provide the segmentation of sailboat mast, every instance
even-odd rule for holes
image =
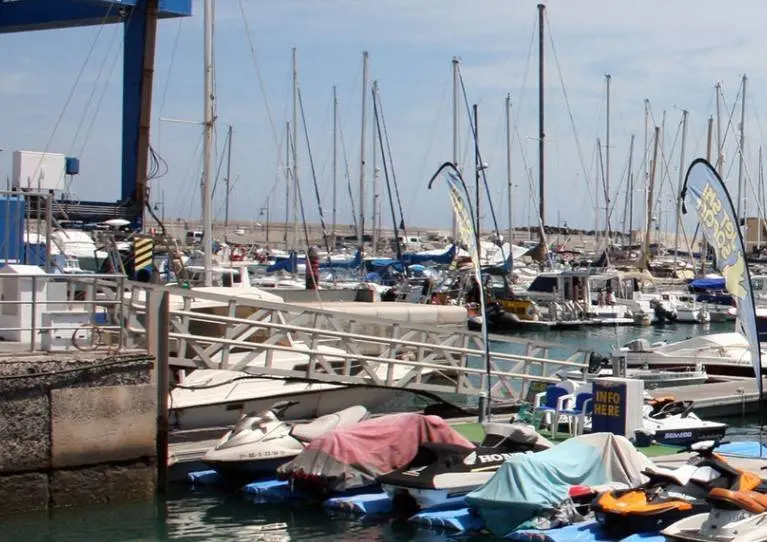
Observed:
[[[719,82],[715,84],[716,102],[716,119],[717,141],[717,157],[716,168],[720,178],[724,179],[723,175],[724,169],[724,157],[722,135],[721,108],[721,83]]]
[[[611,102],[610,98],[611,76],[609,73],[605,75],[606,85],[606,132],[605,155],[605,233],[606,249],[609,249],[610,241],[610,152],[610,106]]]
[[[228,125],[227,142],[227,157],[226,180],[225,186],[226,190],[225,209],[225,222],[224,239],[227,240],[229,221],[230,193],[231,193],[231,157],[232,141],[233,129],[232,125]]]
[[[298,123],[298,82],[297,59],[297,50],[294,46],[292,50],[292,94],[293,98],[292,111],[292,121],[289,148],[291,149],[292,163],[292,179],[293,183],[292,206],[293,222],[292,249],[297,251],[298,245],[298,194],[299,178],[297,129]]]
[[[650,228],[650,224],[648,220],[650,213],[648,210],[649,204],[648,192],[649,184],[649,142],[648,138],[649,118],[649,99],[644,99],[644,156],[643,161],[644,165],[643,180],[644,208],[645,221],[644,230],[646,231]]]
[[[452,161],[460,171],[459,160],[459,98],[459,61],[457,57],[453,57],[452,62],[453,115],[452,130],[453,128],[452,141]],[[455,217],[451,212],[452,219],[451,233],[453,242],[457,241],[457,225]]]
[[[363,237],[364,233],[365,205],[365,171],[366,167],[365,154],[365,138],[367,118],[367,106],[366,108],[368,93],[368,60],[369,56],[367,51],[363,51],[363,70],[362,93],[361,122],[361,131],[359,189],[359,217],[357,234],[360,253],[364,252],[364,244]]]
[[[543,259],[545,248],[544,230],[545,224],[545,193],[544,189],[545,157],[544,103],[544,34],[545,4],[542,3],[537,5],[539,17],[539,82],[539,146],[538,151],[539,157],[539,210],[540,230],[539,234],[540,242],[539,250],[541,259]]]
[[[758,185],[757,202],[757,220],[758,224],[757,231],[757,246],[760,251],[761,249],[761,235],[763,224],[764,209],[763,204],[764,197],[763,172],[762,147],[759,145],[758,154],[758,180],[757,187]]]
[[[508,225],[508,243],[513,246],[513,210],[511,164],[511,104],[510,93],[507,93],[505,100],[506,128],[506,165],[507,187]]]
[[[713,131],[714,120],[712,115],[710,116],[707,125],[707,135],[706,158],[709,163],[711,163],[712,155]],[[700,262],[701,266],[700,271],[701,276],[705,275],[708,247],[707,241],[705,235],[702,237],[700,255]]]
[[[676,200],[676,218],[674,248],[674,270],[677,271],[678,257],[679,231],[681,223],[681,213],[682,201],[681,194],[685,173],[684,169],[685,163],[685,154],[688,120],[688,111],[683,109],[682,116],[682,128],[678,182]]]
[[[212,232],[211,185],[214,113],[213,78],[213,10],[212,0],[204,0],[204,129],[203,144],[202,201],[204,268],[204,286],[212,286]]]
[[[475,202],[476,222],[475,226],[476,232],[477,253],[480,260],[477,264],[481,266],[481,249],[480,243],[481,237],[480,204],[481,196],[481,172],[482,166],[480,162],[478,136],[479,132],[478,128],[478,105],[473,103],[474,140],[475,162]]]
[[[634,186],[633,163],[634,144],[635,140],[635,134],[631,133],[628,165],[628,187],[629,192],[628,197],[628,203],[629,207],[628,212],[628,234],[629,244],[632,244],[633,220],[633,209],[634,205],[633,200]]]
[[[378,179],[379,175],[377,148],[381,135],[378,131],[378,122],[373,122],[372,168],[373,172],[372,193],[372,210],[371,214],[372,218],[372,251],[375,255],[378,242],[377,229],[377,221]],[[373,90],[373,100],[378,101],[378,81],[374,80],[372,84]],[[382,160],[385,160],[385,158],[382,150]]]
[[[655,177],[657,168],[657,161],[660,136],[660,127],[656,125],[654,132],[654,142],[652,160],[648,182],[648,201],[651,202],[653,197]],[[649,265],[650,256],[649,252],[650,248],[650,243],[651,229],[648,227],[645,232],[645,238],[642,253],[643,264],[641,268],[646,269]],[[648,205],[646,209],[647,216],[646,223],[651,224],[652,205]]]
[[[741,97],[741,118],[740,125],[739,158],[737,203],[736,210],[738,220],[741,220],[745,211],[744,207],[743,190],[744,156],[745,145],[744,147],[745,131],[745,114],[746,94],[747,76],[744,74],[742,78]]]
[[[290,243],[288,233],[289,229],[290,215],[291,187],[291,126],[290,121],[286,122],[285,143],[285,208],[284,235],[285,249],[289,251]]]
[[[338,103],[337,88],[334,84],[333,89],[333,141],[332,172],[333,182],[332,197],[333,201],[332,214],[332,235],[334,246],[336,242],[337,214],[337,139],[338,117]]]

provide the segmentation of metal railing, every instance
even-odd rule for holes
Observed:
[[[362,384],[474,395],[485,391],[489,377],[495,394],[516,398],[526,396],[530,382],[560,382],[556,372],[587,369],[591,351],[557,344],[504,336],[492,336],[493,347],[489,372],[484,365],[484,346],[481,335],[456,326],[443,327],[405,323],[364,314],[351,314],[332,309],[333,302],[313,306],[271,302],[193,290],[131,282],[127,284],[125,308],[129,346],[145,346],[147,342],[146,322],[154,317],[146,311],[156,296],[168,296],[168,348],[170,365],[183,368],[207,368],[240,371],[259,376],[343,384]],[[360,306],[395,306],[387,303],[369,304],[360,302]]]
[[[17,273],[12,271],[13,266],[6,266],[7,272],[0,274],[0,290],[2,294],[0,307],[0,349],[37,351],[66,348],[70,346],[78,350],[90,350],[105,346],[112,351],[120,350],[125,344],[125,332],[123,304],[125,284],[125,276],[110,274],[77,274]],[[56,316],[64,317],[65,313],[74,323],[55,323]],[[42,323],[47,319],[51,321],[48,325]]]

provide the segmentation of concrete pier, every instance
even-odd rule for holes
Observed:
[[[156,484],[156,393],[151,374],[155,360],[144,351],[123,351],[119,353],[93,351],[38,354],[22,353],[0,353],[0,515],[69,506],[152,499]]]

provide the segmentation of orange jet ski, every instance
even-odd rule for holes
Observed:
[[[719,443],[715,441],[703,441],[691,445],[679,452],[691,451],[695,454],[688,463],[676,469],[666,469],[655,467],[644,472],[649,479],[646,483],[633,489],[613,490],[600,493],[593,501],[591,506],[597,519],[609,535],[623,538],[632,534],[659,531],[686,517],[708,512],[712,506],[707,498],[713,489],[751,490],[763,483],[757,475],[734,468],[714,450]]]

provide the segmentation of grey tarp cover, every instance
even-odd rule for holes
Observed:
[[[503,536],[542,512],[556,508],[568,498],[569,488],[574,485],[596,486],[613,482],[620,482],[633,486],[644,482],[643,470],[652,466],[652,462],[624,437],[606,433],[594,433],[570,439],[550,449],[533,454],[518,454],[508,459],[484,485],[468,494],[466,498],[468,505],[482,516],[487,528],[497,535]]]

